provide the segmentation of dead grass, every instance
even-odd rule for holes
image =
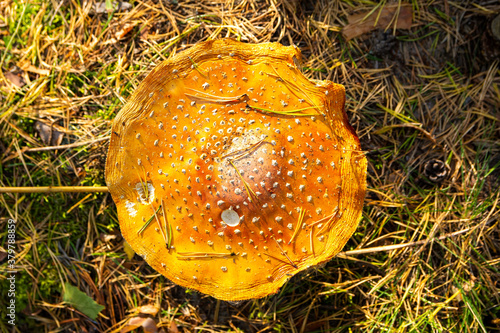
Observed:
[[[181,50],[203,40],[226,37],[252,42],[278,41],[284,44],[295,44],[304,52],[304,73],[312,79],[328,79],[345,85],[348,97],[346,108],[369,159],[369,190],[361,224],[345,250],[415,243],[406,247],[368,253],[350,252],[315,270],[296,276],[274,297],[237,304],[222,302],[176,286],[152,270],[139,256],[128,260],[119,231],[115,209],[109,194],[5,194],[0,197],[0,234],[4,253],[8,218],[16,219],[18,325],[13,327],[0,320],[1,332],[117,332],[134,316],[151,316],[163,332],[224,331],[257,332],[273,331],[286,332],[393,332],[490,332],[500,329],[499,137],[500,78],[499,62],[488,38],[488,22],[500,12],[498,1],[412,1],[413,23],[411,30],[377,30],[346,42],[340,33],[350,14],[371,11],[392,4],[388,1],[229,1],[134,1],[130,8],[96,15],[92,1],[0,1],[1,104],[0,111],[1,186],[104,185],[104,163],[112,119],[141,80],[156,64]],[[68,281],[106,307],[95,322],[61,301],[61,288]],[[424,165],[433,158],[446,164],[446,175],[433,183]],[[7,259],[0,256],[1,290],[0,312],[5,319]],[[150,304],[159,311],[144,310]],[[58,149],[38,149],[56,145]]]

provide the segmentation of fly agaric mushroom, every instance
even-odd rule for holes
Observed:
[[[240,300],[263,297],[276,292],[291,276],[312,266],[326,262],[339,252],[355,230],[360,218],[366,187],[366,159],[360,148],[359,140],[349,123],[344,109],[345,95],[344,87],[329,81],[313,82],[304,77],[297,66],[301,59],[301,52],[294,46],[285,47],[278,43],[246,44],[229,39],[201,43],[161,63],[149,74],[114,120],[106,168],[107,184],[117,207],[121,232],[130,246],[156,270],[179,285],[194,289],[222,300]]]

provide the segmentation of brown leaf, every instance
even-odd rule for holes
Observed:
[[[379,28],[384,29],[388,28],[401,29],[409,29],[412,25],[412,9],[411,5],[407,3],[404,3],[399,6],[395,5],[388,5],[384,6],[379,10],[375,11],[368,16],[368,12],[358,13],[347,17],[349,24],[345,26],[342,32],[347,41]]]
[[[132,23],[125,23],[120,30],[115,33],[116,40],[119,40],[128,34],[128,33],[138,24],[134,22]]]
[[[172,333],[179,333],[179,330],[174,320],[172,320],[169,326],[169,332]]]
[[[22,77],[11,72],[6,72],[2,74],[5,76],[5,77],[11,84],[20,88],[24,86],[26,84],[23,78]]]
[[[52,126],[46,124],[38,120],[35,124],[35,128],[37,131],[44,144],[50,146],[56,146],[60,145],[63,139],[64,135],[64,133],[62,133],[57,130]]]
[[[144,333],[157,333],[158,331],[157,325],[156,325],[155,321],[151,318],[134,317],[130,319],[126,326],[122,328],[120,332],[122,333],[126,333],[136,329],[142,326],[144,329]]]
[[[140,32],[140,39],[143,40],[147,40],[149,35],[150,24],[149,26],[149,24],[145,26],[144,25]]]
[[[1,250],[0,251],[0,262],[1,262],[7,257],[7,253],[5,251]]]

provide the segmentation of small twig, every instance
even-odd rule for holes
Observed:
[[[48,193],[71,192],[76,193],[99,192],[109,192],[108,188],[105,186],[43,186],[39,187],[0,187],[0,193]]]
[[[289,245],[293,242],[299,231],[302,225],[303,220],[306,213],[305,209],[304,209],[301,207],[299,212],[298,223],[294,232],[291,238],[287,244],[288,245]]]
[[[165,205],[162,197],[161,202],[162,212],[164,220],[164,226],[167,239],[166,244],[168,250],[170,250],[172,241],[172,235],[173,235],[171,223],[170,225],[168,222],[165,207]]]
[[[315,296],[309,305],[309,306],[306,313],[304,318],[302,324],[300,332],[301,333],[305,332],[307,321],[308,317],[313,306],[316,300],[317,296]]]
[[[251,189],[249,185],[245,180],[241,174],[232,161],[231,159],[229,162],[232,166],[233,166],[241,180],[242,180],[248,195],[249,201],[252,202],[253,196],[252,198],[252,193],[255,198],[256,201],[258,201],[258,198],[254,191]]]
[[[292,263],[294,262],[290,263],[286,261],[276,257],[267,253],[262,253],[267,256],[284,264],[289,265],[290,265],[295,268],[298,268],[297,265],[296,265]]]
[[[17,140],[15,140],[14,143],[15,148],[22,163],[24,168],[25,168],[26,174],[27,174],[32,185],[34,185],[33,180],[30,173],[23,156],[20,150]]]
[[[110,136],[105,136],[107,137],[98,138],[94,140],[82,142],[76,142],[71,144],[52,146],[41,147],[35,148],[30,148],[24,149],[21,151],[22,153],[31,152],[35,152],[53,150],[65,149],[78,147],[103,141],[111,139],[110,138]]]
[[[247,108],[258,110],[264,113],[268,113],[275,114],[284,115],[305,116],[315,116],[318,114],[314,113],[306,113],[308,114],[297,113],[308,109],[317,108],[315,107],[309,107],[291,110],[285,111],[277,111],[258,107],[247,104]]]
[[[240,159],[249,154],[262,143],[263,143],[265,139],[262,139],[254,144],[247,148],[235,151],[221,157],[222,158],[228,158],[231,162]],[[236,155],[238,156],[233,156]]]
[[[310,231],[310,246],[311,252],[313,256],[314,258],[315,256],[314,246],[313,237],[313,228],[315,227],[312,227]]]
[[[220,307],[220,303],[221,303],[220,299],[217,299],[217,300],[214,316],[214,323],[217,324],[219,315]]]
[[[421,245],[437,240],[441,240],[463,234],[471,230],[471,227],[466,229],[462,230],[440,236],[440,237],[413,242],[393,245],[375,247],[355,250],[341,252],[337,254],[337,257],[346,258],[350,255],[354,255],[370,253],[388,251],[403,248]]]
[[[229,253],[216,253],[196,252],[178,252],[177,254],[177,258],[182,260],[197,259],[209,259],[224,258],[224,259],[232,256],[236,256],[236,253],[233,252]]]
[[[186,96],[192,99],[204,100],[205,101],[212,103],[219,103],[223,104],[228,103],[238,103],[243,102],[248,100],[248,95],[245,93],[241,95],[228,97],[212,95],[204,92],[189,88],[186,88],[186,90],[192,91],[198,94],[199,95],[194,95],[189,93],[185,93]]]
[[[161,204],[155,211],[153,205],[151,204],[152,209],[153,207],[154,213],[145,223],[138,231],[137,234],[139,235],[143,233],[145,229],[147,229],[150,224],[155,217],[156,215],[157,217],[157,213],[161,208]]]
[[[340,219],[342,215],[342,211],[335,210],[335,211],[332,215],[330,219],[320,228],[316,234],[316,236],[317,236],[323,232],[324,232],[327,227],[328,227],[335,217],[338,217],[337,220],[339,220]],[[337,215],[337,213],[339,213],[338,216]]]
[[[88,194],[82,199],[75,204],[69,209],[68,210],[66,213],[67,214],[71,213],[70,212],[81,204],[93,194],[91,193]]]
[[[167,247],[168,250],[168,236],[164,233],[168,231],[166,229],[165,232],[164,232],[159,219],[157,213],[159,209],[154,213],[158,228],[160,231]],[[164,212],[164,210],[162,206],[160,203],[160,208],[161,206],[163,210]],[[163,201],[162,202],[163,204]]]
[[[195,63],[189,55],[188,58],[191,62],[193,66],[204,78],[209,79],[208,75],[202,72],[203,71],[199,68],[198,64]]]
[[[288,260],[289,261],[291,266],[297,269],[298,267],[289,257],[287,254],[280,245],[278,241],[273,237],[275,236],[271,236],[272,239],[274,239],[281,252]]]

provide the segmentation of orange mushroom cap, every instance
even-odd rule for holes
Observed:
[[[313,82],[304,77],[297,66],[301,59],[300,51],[294,46],[286,47],[278,43],[246,44],[229,39],[201,43],[161,63],[149,74],[114,120],[106,168],[107,184],[117,207],[121,232],[130,246],[155,269],[175,283],[224,300],[240,300],[263,297],[276,292],[293,275],[312,266],[328,261],[339,252],[357,227],[361,214],[366,188],[366,159],[360,148],[359,141],[344,112],[345,88],[329,81]]]

